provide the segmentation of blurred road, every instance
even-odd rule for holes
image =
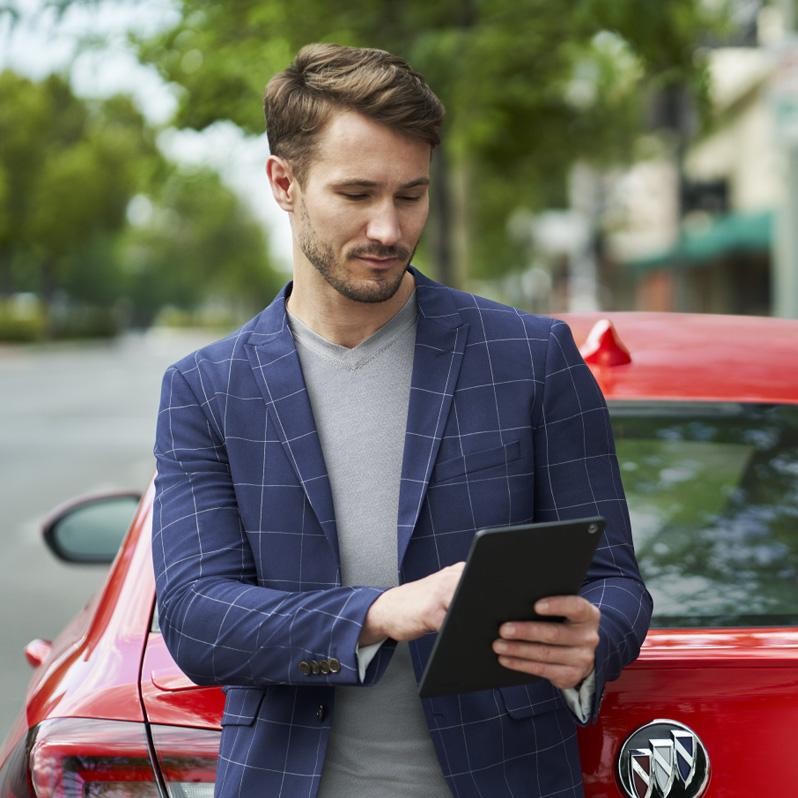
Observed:
[[[151,453],[161,376],[167,365],[216,336],[205,333],[152,332],[142,335],[130,335],[110,343],[80,345],[66,344],[35,347],[0,346],[0,564],[0,739],[4,737],[23,701],[31,671],[22,650],[33,637],[52,638],[100,585],[107,570],[103,567],[71,566],[59,563],[44,546],[37,527],[41,519],[52,507],[81,493],[112,488],[144,489],[155,467]]]

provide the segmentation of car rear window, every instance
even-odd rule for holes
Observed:
[[[796,625],[798,617],[798,406],[721,403],[674,403],[660,402],[610,404],[618,456],[629,506],[638,560],[654,602],[653,627]]]

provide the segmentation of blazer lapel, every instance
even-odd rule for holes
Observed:
[[[399,500],[398,527],[398,560],[400,569],[409,541],[418,519],[449,412],[462,361],[468,328],[455,307],[453,290],[427,279],[415,269],[411,269],[415,277],[418,312],[416,338]]]
[[[337,534],[331,490],[318,434],[293,337],[288,324],[285,308],[285,301],[290,290],[290,282],[263,312],[244,347],[258,385],[264,397],[275,431],[338,561],[339,555]]]

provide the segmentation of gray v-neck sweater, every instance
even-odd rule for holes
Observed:
[[[397,528],[399,492],[416,329],[415,294],[391,320],[358,346],[349,349],[327,341],[290,314],[289,318],[314,415],[332,491],[343,584],[394,587],[398,582]],[[451,794],[442,775],[422,709],[407,644],[399,644],[382,679],[373,687],[338,687],[336,693],[332,729],[318,798],[448,798]]]

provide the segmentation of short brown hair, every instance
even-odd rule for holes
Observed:
[[[304,181],[319,133],[333,111],[340,108],[356,111],[397,131],[427,141],[433,148],[439,144],[444,107],[422,76],[400,57],[379,49],[346,47],[341,45],[315,43],[303,47],[289,67],[272,78],[266,86],[264,103],[270,152],[290,162],[300,183]]]

